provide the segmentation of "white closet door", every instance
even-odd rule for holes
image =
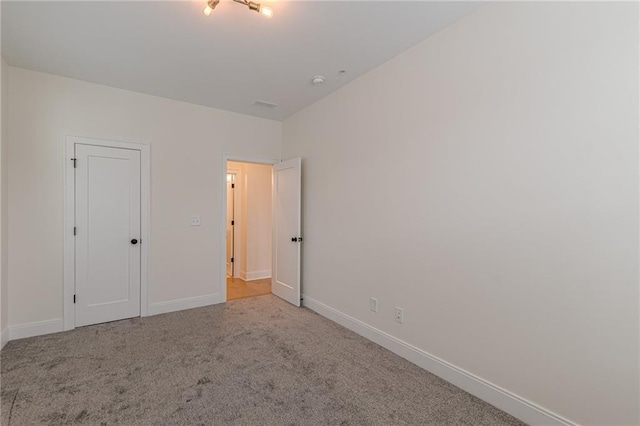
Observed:
[[[75,195],[76,223],[76,296],[75,310],[76,326],[81,326],[140,316],[140,211],[141,205],[140,184],[141,180],[140,163],[140,151],[135,150],[76,144]]]

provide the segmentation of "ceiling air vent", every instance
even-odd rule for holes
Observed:
[[[271,102],[262,100],[258,100],[254,102],[254,105],[262,107],[270,108],[274,108],[278,106],[278,104]]]

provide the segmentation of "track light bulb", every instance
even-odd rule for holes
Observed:
[[[208,17],[210,16],[215,8],[218,4],[220,0],[209,0],[203,9],[203,14]]]
[[[273,16],[273,11],[270,7],[266,6],[261,6],[259,12],[268,18],[272,18]]]
[[[248,7],[249,9],[260,13],[266,17],[269,18],[273,17],[273,11],[271,7],[266,6],[262,6],[261,4],[251,0],[232,0],[235,2],[243,5]],[[220,0],[207,0],[206,4],[202,10],[203,14],[207,17],[211,15],[216,7],[220,2]]]

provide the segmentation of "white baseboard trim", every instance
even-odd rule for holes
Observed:
[[[31,337],[48,334],[60,332],[64,331],[63,319],[59,319],[49,320],[30,323],[17,325],[8,326],[9,336],[9,340],[13,340]]]
[[[3,347],[9,340],[13,340],[54,333],[64,331],[63,319],[50,320],[10,326],[1,333],[1,346]],[[208,295],[149,304],[148,315],[153,315],[195,308],[225,302],[221,298],[219,293]]]
[[[271,269],[267,269],[269,270],[256,271],[246,272],[244,280],[246,281],[250,281],[262,279],[271,278],[272,274],[271,273]]]
[[[269,270],[258,271],[248,272],[244,271],[240,271],[240,273],[238,277],[239,278],[246,282],[251,281],[262,279],[271,278],[272,276],[270,268]]]
[[[219,293],[201,296],[200,296],[155,303],[150,303],[148,311],[148,316],[178,311],[206,306],[224,302]]]
[[[0,332],[0,350],[4,347],[9,340],[9,329],[8,327],[6,328]]]
[[[500,387],[422,350],[414,346],[320,302],[306,295],[303,295],[303,305],[323,316],[355,332],[464,390],[531,425],[554,425],[575,426],[576,424],[562,417]]]

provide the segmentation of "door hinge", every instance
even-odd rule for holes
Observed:
[[[233,189],[235,188],[235,184],[233,182],[231,185],[232,190]]]
[[[71,161],[73,161],[73,167],[76,168],[77,166],[77,160],[76,158],[72,158]]]
[[[76,301],[76,296],[74,293],[73,298],[73,302],[75,305]]]
[[[232,257],[230,261],[232,264],[234,262],[234,258]]]
[[[234,226],[234,220],[231,221],[231,226]]]
[[[74,226],[73,231],[73,235],[76,236],[77,234],[77,227]]]

